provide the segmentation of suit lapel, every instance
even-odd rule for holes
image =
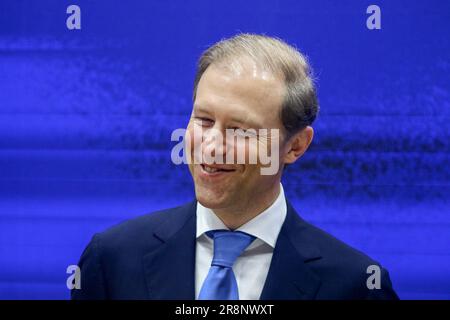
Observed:
[[[174,212],[172,217],[168,215],[167,219],[153,234],[161,243],[143,257],[144,271],[150,299],[163,300],[167,299],[182,300],[191,300],[195,299],[195,264],[196,222],[196,202],[194,201],[185,206],[175,209],[181,212]]]
[[[195,266],[196,224],[196,200],[187,205],[176,209],[179,212],[172,212],[155,232],[153,236],[158,239],[159,244],[143,256],[144,271],[150,299],[163,300],[167,299],[182,300],[195,300]],[[261,300],[300,299],[310,300],[315,298],[322,280],[308,267],[307,262],[321,258],[318,248],[314,246],[308,236],[308,226],[298,215],[287,200],[287,216],[279,234],[266,280],[261,296]]]
[[[308,238],[307,231],[308,226],[298,215],[287,200],[287,215],[277,240],[268,274],[266,280],[261,296],[261,300],[272,300],[289,299],[309,300],[314,299],[320,286],[321,282],[320,278],[308,267],[307,262],[321,258],[318,248],[314,246]]]

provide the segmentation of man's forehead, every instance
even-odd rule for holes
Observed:
[[[261,68],[250,60],[246,60],[230,64],[226,67],[221,64],[214,64],[208,67],[200,80],[197,90],[193,111],[196,113],[223,114],[229,119],[231,118],[236,122],[245,123],[254,127],[274,126],[274,121],[278,121],[279,108],[281,107],[284,91],[284,82],[278,78],[274,77],[272,73],[266,69]]]
[[[280,74],[277,74],[266,65],[256,60],[249,57],[244,56],[242,57],[227,58],[217,62],[213,63],[209,68],[214,69],[218,69],[222,71],[226,71],[230,76],[241,77],[249,77],[262,80],[281,80]]]
[[[281,104],[285,91],[284,80],[275,76],[269,71],[263,69],[247,67],[239,72],[230,72],[228,68],[224,68],[212,65],[205,72],[202,76],[197,87],[196,100],[219,100],[228,100],[227,103],[233,103],[247,105],[265,105],[267,104],[279,106]]]

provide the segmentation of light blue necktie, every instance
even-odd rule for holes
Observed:
[[[236,260],[255,238],[249,234],[239,231],[216,230],[205,233],[214,240],[214,254],[210,269],[200,291],[198,299],[201,300],[238,300],[239,296],[237,282],[232,267]]]

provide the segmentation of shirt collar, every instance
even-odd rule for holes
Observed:
[[[258,238],[274,248],[282,225],[285,219],[287,212],[286,200],[285,197],[283,187],[280,182],[280,191],[278,196],[271,206],[243,225],[236,230],[239,231],[245,232]],[[208,231],[218,229],[228,229],[212,209],[205,207],[198,202],[197,203],[197,227],[196,236],[197,238]]]

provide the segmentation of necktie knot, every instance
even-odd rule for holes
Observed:
[[[207,232],[207,235],[211,237],[214,241],[214,256],[211,265],[214,266],[219,266],[228,268],[232,267],[236,260],[242,253],[251,243],[256,237],[240,231],[216,230]]]
[[[232,267],[236,260],[255,238],[248,234],[240,231],[218,230],[215,230],[205,233],[214,240],[214,255],[209,272],[203,284],[199,294],[199,299],[202,300],[208,299],[213,300],[239,300],[238,285]]]

